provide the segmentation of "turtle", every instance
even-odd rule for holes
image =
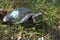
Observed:
[[[5,16],[4,15],[3,22],[12,22],[12,23],[16,22],[16,19],[18,24],[25,23],[26,23],[27,20],[31,18],[32,18],[33,22],[35,23],[36,22],[36,18],[40,17],[41,19],[42,14],[41,13],[37,13],[37,14],[32,11],[31,9],[25,8],[17,8],[11,11]]]

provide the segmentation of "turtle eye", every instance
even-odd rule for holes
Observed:
[[[36,16],[34,17],[35,21],[38,21],[40,19],[38,18],[40,17]]]
[[[34,20],[35,19],[39,16],[33,16]]]

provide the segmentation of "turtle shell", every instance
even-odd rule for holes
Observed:
[[[33,11],[27,8],[17,8],[11,11],[5,16],[4,15],[3,22],[10,22],[8,21],[15,23],[13,22],[18,21],[18,23],[22,23],[26,21],[32,16],[35,14],[32,12]]]

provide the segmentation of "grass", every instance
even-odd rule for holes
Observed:
[[[0,3],[0,8],[3,8],[5,10],[6,9],[7,11],[9,12],[10,10],[14,9],[14,6],[17,8],[19,8],[19,7],[25,7],[31,9],[34,13],[39,13],[39,12],[42,12],[45,15],[43,16],[42,22],[40,23],[40,25],[36,25],[35,23],[33,26],[32,24],[26,24],[27,27],[24,26],[21,26],[21,25],[16,25],[16,24],[10,26],[12,26],[6,27],[7,26],[2,24],[2,21],[0,21],[0,38],[1,40],[4,40],[5,37],[9,36],[9,37],[12,37],[13,36],[19,34],[21,32],[25,31],[26,35],[33,33],[33,34],[40,34],[40,35],[45,35],[48,36],[48,37],[46,37],[47,40],[49,40],[49,38],[48,38],[51,34],[54,34],[55,35],[56,33],[54,34],[55,30],[57,30],[57,28],[56,27],[58,26],[55,25],[57,24],[56,19],[59,19],[60,16],[60,3],[59,3],[59,0],[29,0],[29,1],[26,1],[26,3],[21,3],[25,1],[21,1],[22,0],[14,1],[14,2],[12,0],[13,4],[11,4],[11,1],[8,0],[2,0],[2,2]],[[27,27],[31,27],[31,28],[29,28],[29,31]],[[14,3],[17,3],[14,5]],[[18,6],[16,6],[18,4]],[[36,30],[35,28],[37,28]],[[19,3],[19,2],[21,2]],[[17,27],[17,26],[19,26]],[[3,4],[4,3],[4,4]],[[5,6],[6,5],[6,6]],[[9,11],[8,11],[9,10]],[[28,22],[29,23],[29,22]],[[55,28],[56,28],[56,29]],[[50,29],[50,30],[49,30]],[[53,29],[53,30],[52,29]],[[45,31],[46,30],[46,31]],[[53,31],[54,30],[54,31]],[[28,33],[29,32],[29,33]]]

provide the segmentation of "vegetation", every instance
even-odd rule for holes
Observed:
[[[7,10],[8,12],[15,8],[25,7],[30,9],[35,13],[37,13],[42,12],[44,15],[40,23],[38,24],[40,25],[33,24],[33,25],[29,22],[27,23],[30,23],[25,25],[27,26],[23,26],[19,24],[17,25],[18,24],[9,25],[5,24],[7,25],[2,24],[2,20],[0,20],[0,40],[4,40],[4,38],[11,37],[9,38],[14,37],[20,33],[24,32],[28,35],[29,32],[30,34],[33,33],[34,35],[35,31],[37,35],[38,34],[45,36],[49,36],[50,38],[50,35],[57,35],[57,33],[59,30],[59,22],[57,21],[60,21],[60,0],[1,0],[0,3],[0,9]],[[47,37],[44,37],[48,40],[51,40]],[[28,28],[27,27],[29,27],[29,31]],[[9,39],[12,40],[14,39]],[[39,20],[40,20],[40,19],[39,18]],[[35,30],[35,28],[36,28],[36,29]],[[59,33],[60,33],[60,32],[59,31]]]

